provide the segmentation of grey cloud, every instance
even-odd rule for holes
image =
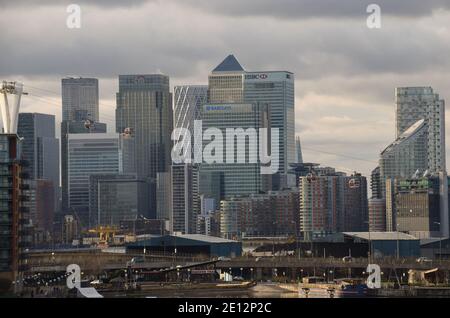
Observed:
[[[192,16],[182,16],[183,10],[172,14],[167,7],[156,6],[136,9],[128,12],[126,18],[122,18],[122,11],[108,14],[99,9],[88,10],[83,20],[83,27],[79,30],[65,29],[64,16],[59,12],[49,13],[46,19],[39,19],[39,30],[28,29],[26,37],[22,29],[11,28],[3,35],[3,39],[15,44],[3,48],[2,54],[11,58],[0,60],[0,75],[19,74],[39,75],[52,74],[87,74],[105,77],[113,77],[120,73],[161,71],[175,77],[185,77],[211,70],[227,53],[235,53],[247,69],[252,70],[274,68],[291,70],[302,80],[330,77],[334,75],[347,76],[372,75],[386,73],[411,74],[426,70],[440,72],[450,66],[450,60],[447,54],[450,50],[449,33],[437,33],[430,27],[403,21],[386,21],[382,29],[374,31],[365,27],[364,21],[337,21],[330,19],[319,21],[277,22],[258,17],[230,22],[230,18],[224,17],[209,18],[196,11],[185,13]],[[20,19],[6,16],[0,19],[0,26],[5,30],[14,21],[21,23]],[[140,23],[133,22],[134,13],[145,18]],[[212,20],[216,23],[216,27],[208,25]],[[196,26],[190,19],[198,21]],[[179,21],[178,25],[169,21]],[[28,16],[23,16],[25,22]]]
[[[147,0],[88,0],[38,0],[40,1],[32,0],[0,0],[0,8],[6,8],[25,7],[32,8],[40,6],[66,6],[70,4],[87,5],[93,6],[114,8],[117,7],[129,7],[136,6],[144,4],[150,0]]]
[[[229,0],[225,1],[215,0],[174,0],[197,8],[215,13],[219,15],[242,16],[258,16],[258,15],[289,19],[321,17],[358,17],[366,14],[366,9],[368,5],[374,3],[380,5],[384,14],[397,16],[410,17],[423,16],[430,15],[435,9],[450,9],[450,2],[446,0],[430,0],[426,1],[420,0],[338,0],[256,0]]]
[[[366,14],[366,9],[368,5],[374,3],[380,5],[384,14],[388,15],[404,17],[413,17],[430,15],[434,10],[441,9],[450,10],[450,2],[446,0],[430,0],[426,1],[420,0],[402,0],[293,0],[229,0],[225,1],[221,0],[129,0],[125,1],[121,0],[40,0],[39,2],[32,0],[14,0],[16,1],[0,0],[0,7],[14,7],[25,6],[29,7],[66,5],[72,3],[83,5],[99,6],[105,8],[138,6],[150,2],[171,2],[205,11],[214,13],[222,16],[224,15],[236,17],[249,16],[268,16],[276,18],[285,19],[328,17],[339,17],[343,18],[354,17],[358,17]]]

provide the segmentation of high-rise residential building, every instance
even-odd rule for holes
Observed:
[[[381,177],[381,171],[380,167],[376,167],[371,173],[371,179],[370,183],[371,193],[371,197],[374,198],[379,199],[384,198],[382,182]]]
[[[23,168],[23,171],[29,174],[28,184],[30,185],[30,189],[25,191],[30,197],[30,201],[26,204],[30,209],[30,213],[31,219],[34,225],[44,224],[53,223],[53,214],[58,203],[60,179],[59,160],[59,140],[55,138],[55,116],[53,115],[34,113],[20,113],[18,119],[18,135],[23,139],[21,143],[22,151],[22,158],[26,163]],[[37,210],[38,206],[37,198],[46,201],[52,200],[51,204],[47,207],[53,209],[44,215],[52,218],[48,220],[42,220],[43,215]],[[45,184],[46,191],[36,188],[42,185],[44,180],[48,180]],[[52,231],[51,227],[45,226],[45,230]],[[52,191],[48,191],[48,187],[52,187]],[[48,193],[48,197],[42,197]]]
[[[197,166],[189,164],[175,164],[171,166],[172,188],[172,202],[171,206],[172,210],[172,214],[170,218],[171,230],[172,233],[177,232],[187,234],[196,234],[196,229],[197,217],[199,213],[198,175],[199,171]]]
[[[343,191],[342,196],[343,206],[338,215],[338,232],[361,232],[368,231],[369,226],[368,203],[367,178],[358,173],[355,173],[350,176],[343,176],[339,177],[340,186]]]
[[[202,113],[202,124],[203,134],[210,128],[217,129],[225,136],[223,142],[224,151],[217,155],[219,158],[213,163],[203,163],[200,168],[201,174],[208,173],[223,173],[223,179],[221,192],[224,198],[228,198],[232,196],[256,194],[261,192],[265,192],[271,189],[271,175],[263,174],[261,163],[258,156],[260,149],[258,135],[261,139],[259,132],[260,128],[267,128],[269,124],[269,115],[268,106],[263,104],[208,104],[203,106]],[[241,143],[245,148],[244,153],[236,154],[240,151],[234,145],[232,150],[224,145],[231,143],[229,141],[225,142],[227,134],[227,129],[233,129],[254,130],[254,135],[244,139]],[[227,155],[227,152],[234,152],[232,163]],[[238,162],[237,155],[242,155],[245,162]],[[205,138],[203,141],[204,150],[209,143]],[[234,136],[234,140],[241,138]],[[252,161],[249,160],[253,157]]]
[[[36,228],[46,233],[53,233],[53,225],[55,210],[55,202],[54,198],[55,194],[54,186],[52,181],[45,179],[38,179],[34,182],[36,182],[35,198],[36,204],[36,216],[34,222]]]
[[[68,170],[68,205],[71,212],[78,217],[78,220],[84,228],[92,226],[89,215],[89,179],[92,174],[117,174],[122,172],[121,153],[119,145],[119,134],[69,134],[67,140]]]
[[[215,208],[217,211],[220,207],[220,202],[223,197],[223,172],[219,171],[213,171],[209,172],[203,171],[199,175],[199,194],[204,197],[209,199],[213,199],[215,204]]]
[[[174,89],[174,128],[187,128],[191,133],[191,137],[194,138],[194,120],[201,120],[201,107],[208,102],[208,85],[185,85],[183,86],[175,86]],[[183,140],[185,147],[189,141],[187,140]],[[191,139],[191,149],[194,143]]]
[[[27,175],[21,171],[22,167],[20,148],[20,138],[15,134],[0,134],[0,224],[1,228],[0,233],[0,279],[10,282],[16,281],[19,277],[19,272],[23,264],[21,255],[23,251],[31,241],[26,222],[29,218],[28,211],[30,210],[22,205],[28,198],[21,192],[28,186],[22,182]]]
[[[62,196],[62,208],[63,214],[67,214],[74,213],[69,211],[69,190],[68,175],[69,171],[68,158],[68,138],[69,134],[101,134],[106,133],[107,129],[106,124],[102,123],[90,123],[82,121],[63,121],[61,124],[61,174]]]
[[[300,137],[297,137],[296,140],[296,144],[295,148],[296,152],[296,161],[295,163],[299,164],[303,164],[303,157],[301,145],[301,141]]]
[[[148,186],[144,180],[139,180],[135,174],[91,174],[89,181],[89,197],[90,223],[96,226],[119,226],[121,221],[128,220],[134,220],[148,211],[148,207],[147,192]]]
[[[293,73],[284,71],[266,71],[246,72],[233,55],[229,55],[224,61],[215,68],[209,76],[209,103],[213,104],[222,103],[260,103],[269,105],[270,115],[270,121],[269,126],[279,130],[279,168],[279,172],[283,174],[287,173],[290,163],[296,163],[295,144],[295,81]]]
[[[121,133],[128,129],[131,130],[135,140],[135,149],[136,171],[139,178],[148,178],[152,185],[150,190],[149,201],[150,200],[148,217],[156,218],[156,180],[158,172],[168,172],[171,162],[171,154],[172,144],[171,137],[173,126],[172,96],[171,96],[168,76],[156,74],[157,75],[119,75],[119,91],[117,95],[116,122],[116,132]]]
[[[240,220],[243,201],[244,199],[236,197],[232,197],[226,200],[222,200],[220,204],[220,231],[221,237],[229,239],[237,239],[242,236],[242,231],[240,225]]]
[[[385,179],[399,177],[410,178],[418,172],[422,174],[426,172],[428,167],[427,144],[427,133],[428,129],[425,121],[422,119],[412,125],[381,153],[380,158],[380,170],[382,178],[382,186]]]
[[[408,179],[396,179],[394,183],[395,190],[393,195],[396,218],[396,231],[406,232],[421,239],[440,236],[440,185],[439,187],[440,179],[437,177],[424,177],[426,178]]]
[[[445,119],[445,101],[439,98],[439,94],[436,94],[431,87],[403,87],[396,89],[396,137],[398,138],[403,134],[413,125],[418,121],[423,120],[427,126],[427,168],[432,175],[446,170]]]
[[[156,219],[160,220],[164,222],[166,231],[170,232],[172,215],[172,176],[171,171],[167,172],[159,172],[157,175],[157,183],[156,187],[157,195],[156,193],[157,203],[157,210]]]
[[[286,191],[270,191],[265,194],[253,194],[249,196],[241,197],[232,197],[226,200],[221,201],[220,210],[221,222],[221,237],[237,239],[243,237],[264,237],[287,236],[297,235],[299,227],[298,212],[298,191],[284,190]]]
[[[312,239],[337,232],[359,232],[367,230],[369,218],[368,213],[367,190],[367,179],[359,174],[348,176],[340,174],[330,173],[325,175],[319,175],[311,174],[307,176],[303,176],[299,178],[299,198],[300,230],[306,239]]]
[[[337,197],[335,196],[336,186],[332,186],[335,181],[336,177],[299,177],[299,203],[300,229],[305,239],[312,239],[317,236],[325,236],[337,231],[337,206],[329,203],[334,201],[331,196]],[[335,191],[328,191],[329,188]]]
[[[204,85],[186,85],[182,86],[176,86],[174,89],[174,129],[179,128],[184,128],[189,130],[191,134],[191,140],[183,140],[183,149],[191,149],[190,157],[194,155],[194,138],[201,138],[201,136],[195,136],[194,121],[201,119],[201,109],[203,105],[207,103],[208,95],[208,86]],[[189,233],[196,233],[196,223],[197,215],[200,213],[197,195],[195,200],[187,204],[188,207],[186,211],[191,216],[187,216],[188,220]],[[191,183],[186,183],[186,187],[198,187],[198,167],[193,167],[192,164],[185,163],[185,170],[192,170],[196,171],[193,176],[194,178]],[[177,188],[178,193],[179,191],[188,193],[193,191],[199,193],[193,189],[186,189],[184,190]],[[180,167],[175,167],[175,169],[183,169]],[[175,215],[180,211],[174,211]],[[199,131],[200,135],[203,131]]]
[[[63,221],[61,234],[62,232],[62,242],[66,244],[72,244],[74,240],[78,238],[79,233],[78,222],[76,218],[72,215],[65,215]]]
[[[90,120],[95,122],[99,122],[99,96],[98,79],[92,78],[64,78],[62,81],[62,107],[63,111],[62,118],[63,121],[81,121]]]
[[[368,200],[369,220],[369,231],[374,232],[386,232],[386,202],[384,198],[372,198]]]

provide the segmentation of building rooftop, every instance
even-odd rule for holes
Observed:
[[[345,233],[341,233],[345,236],[349,236],[365,240],[369,240],[369,237],[371,241],[381,240],[417,240],[419,239],[411,235],[400,232],[343,232]]]
[[[401,136],[387,147],[381,154],[382,155],[383,155],[393,150],[397,146],[401,144],[419,132],[427,125],[425,121],[426,120],[421,119],[408,128]]]
[[[245,71],[238,61],[235,57],[235,56],[231,54],[224,59],[213,71],[214,72],[241,72]]]
[[[180,235],[176,236],[179,237],[192,240],[202,241],[210,243],[226,243],[237,242],[235,241],[218,237],[209,236],[198,234],[185,234],[184,235]]]

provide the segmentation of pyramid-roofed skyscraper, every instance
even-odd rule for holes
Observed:
[[[233,54],[229,54],[217,67],[215,67],[209,76],[208,102],[212,104],[235,103],[247,103],[251,104],[260,103],[269,105],[270,127],[279,129],[279,173],[283,174],[287,173],[289,163],[296,163],[295,130],[295,82],[293,73],[286,71],[260,71],[252,72],[246,71]]]

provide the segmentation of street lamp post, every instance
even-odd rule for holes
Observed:
[[[298,231],[297,222],[293,221],[290,221],[292,222],[290,223],[295,225],[295,232],[296,248],[296,254],[299,256],[296,258],[300,259],[300,255],[299,244],[299,238]]]
[[[399,226],[401,225],[397,224],[397,260],[401,259],[400,258],[400,245],[399,240],[400,242],[399,231]]]
[[[369,247],[368,254],[368,263],[371,264],[372,252],[372,245],[371,236],[370,221],[365,221],[364,224],[365,222],[368,226],[368,249]]]
[[[434,222],[434,224],[439,225],[440,230],[439,245],[439,264],[442,264],[442,234],[441,223],[439,222]]]

